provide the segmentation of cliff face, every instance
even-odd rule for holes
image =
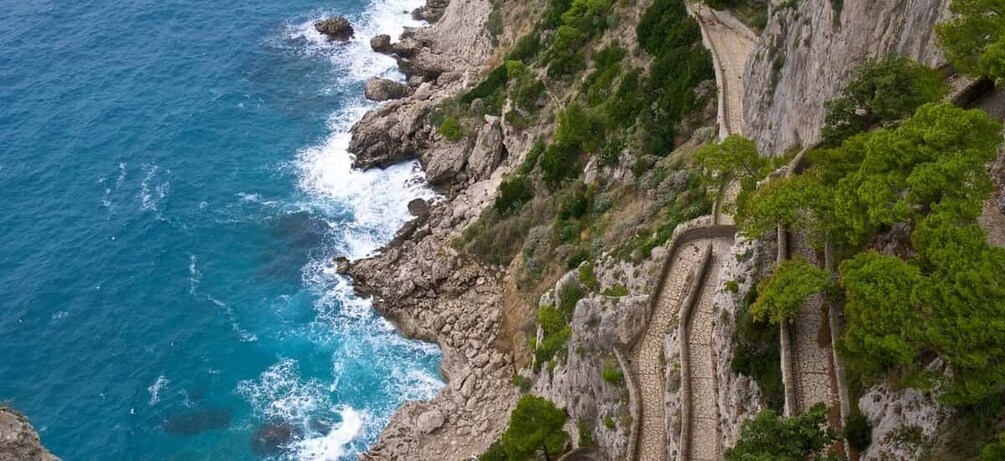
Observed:
[[[24,460],[39,461],[58,461],[58,459],[46,450],[41,444],[39,437],[30,423],[23,415],[8,407],[0,405],[0,460],[20,461]]]
[[[799,2],[775,0],[771,8],[770,18],[759,42],[746,66],[744,106],[748,136],[756,141],[760,150],[767,155],[778,155],[795,146],[810,146],[818,141],[825,114],[824,104],[838,94],[849,81],[860,64],[868,58],[896,54],[907,56],[935,68],[944,62],[934,31],[934,25],[946,18],[949,0],[844,0],[839,12],[833,7],[843,2],[836,0],[804,0]]]

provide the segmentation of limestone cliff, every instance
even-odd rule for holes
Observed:
[[[795,146],[807,147],[817,142],[825,115],[824,103],[833,98],[849,82],[858,66],[868,58],[896,54],[907,56],[932,67],[939,67],[944,61],[934,33],[934,26],[948,15],[949,0],[819,0],[791,1],[774,0],[771,7],[769,20],[761,38],[746,66],[744,106],[748,137],[754,139],[763,153],[776,156]]]
[[[58,459],[42,446],[39,437],[30,423],[23,415],[9,407],[0,403],[0,461],[58,461]]]

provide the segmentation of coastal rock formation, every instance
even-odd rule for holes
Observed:
[[[34,461],[59,461],[47,449],[42,446],[38,435],[31,424],[23,415],[9,407],[0,404],[0,460],[13,461],[29,460]]]
[[[449,3],[449,0],[427,0],[426,4],[413,10],[411,14],[414,19],[427,21],[433,23],[437,22],[444,14],[446,8]]]
[[[756,141],[761,152],[767,155],[782,155],[786,150],[795,146],[809,147],[818,141],[825,114],[824,103],[837,95],[853,76],[858,66],[867,58],[895,54],[907,56],[935,68],[944,62],[934,31],[934,25],[946,17],[949,0],[853,1],[808,0],[797,2],[774,0],[767,25],[748,62],[744,77],[745,85],[744,109],[747,123],[747,135]]]
[[[858,401],[859,408],[872,424],[871,445],[861,456],[862,461],[875,460],[896,460],[905,461],[919,459],[925,447],[920,442],[930,446],[939,433],[940,425],[952,414],[951,410],[935,402],[932,395],[910,388],[892,391],[882,386],[877,386],[868,390]],[[902,436],[905,432],[918,434],[913,444],[911,438]]]
[[[320,20],[314,23],[315,30],[324,35],[329,40],[346,42],[354,36],[354,30],[348,19],[342,16],[338,16]]]
[[[375,36],[370,39],[370,45],[372,50],[376,52],[383,53],[388,53],[392,51],[391,38],[388,34],[381,34]]]
[[[373,77],[367,81],[364,92],[365,98],[375,101],[385,101],[395,99],[399,99],[408,96],[411,92],[411,88],[407,85],[389,79]]]

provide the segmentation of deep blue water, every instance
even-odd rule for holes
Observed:
[[[252,436],[266,428],[295,435],[274,458],[350,460],[372,443],[396,407],[411,399],[429,398],[441,387],[436,347],[403,339],[371,310],[370,302],[352,297],[349,282],[334,274],[330,259],[340,254],[358,258],[380,247],[407,218],[406,202],[417,196],[431,196],[414,164],[368,173],[350,171],[346,131],[368,105],[361,98],[362,84],[371,74],[393,74],[393,60],[368,52],[368,38],[377,33],[399,33],[417,0],[245,0],[237,3],[207,0],[0,0],[0,397],[28,415],[51,450],[65,459],[256,459]],[[311,20],[335,13],[348,15],[357,25],[357,38],[346,46],[326,43],[310,28]]]

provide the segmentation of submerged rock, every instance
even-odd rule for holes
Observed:
[[[377,77],[373,77],[366,82],[364,94],[366,98],[375,101],[384,101],[403,98],[411,94],[411,88],[407,85],[391,80]]]
[[[314,26],[317,31],[326,36],[330,40],[346,42],[354,36],[354,30],[350,22],[345,17],[337,16],[320,20],[314,23]]]
[[[211,430],[224,428],[228,426],[231,420],[231,414],[229,410],[223,409],[207,409],[196,412],[172,416],[163,421],[162,427],[168,434],[176,436],[193,436]]]
[[[273,455],[282,452],[284,448],[302,437],[302,431],[285,421],[272,421],[257,429],[253,435],[252,440],[252,449],[258,455]]]

